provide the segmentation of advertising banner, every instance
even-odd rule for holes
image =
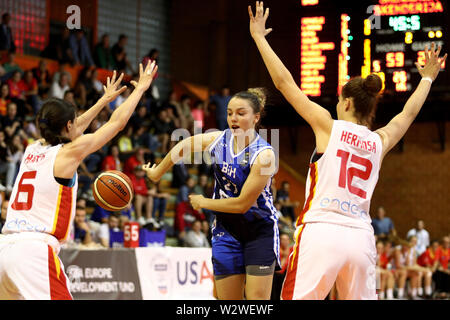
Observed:
[[[136,262],[135,250],[129,249],[99,250],[78,250],[62,249],[59,255],[64,265],[67,276],[70,282],[69,289],[72,294],[74,299],[79,300],[141,300],[142,296]]]
[[[211,258],[211,248],[206,248],[153,247],[153,248],[135,248],[138,271],[141,285],[142,294],[143,300],[204,300],[213,299],[213,274]]]

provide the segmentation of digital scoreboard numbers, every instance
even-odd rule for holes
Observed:
[[[443,47],[443,52],[449,51],[444,45],[448,30],[448,15],[445,1],[433,0],[380,0],[373,7],[373,14],[364,21],[364,64],[361,69],[362,76],[364,77],[373,72],[379,74],[384,81],[385,90],[395,93],[408,92],[415,88],[420,78],[415,62],[424,65],[425,61],[424,45],[430,46],[432,41]]]

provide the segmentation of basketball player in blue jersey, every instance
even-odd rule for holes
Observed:
[[[196,135],[180,142],[171,150],[158,166],[148,164],[144,166],[149,178],[157,182],[178,160],[194,151],[206,150],[211,158],[214,172],[215,184],[213,199],[206,198],[201,195],[191,195],[190,200],[194,210],[207,209],[215,212],[215,221],[212,227],[212,258],[217,298],[227,300],[239,300],[245,298],[249,300],[270,299],[274,269],[279,266],[279,246],[278,223],[270,189],[271,179],[276,170],[274,149],[255,131],[265,104],[265,96],[262,89],[250,89],[233,96],[227,107],[229,129]]]

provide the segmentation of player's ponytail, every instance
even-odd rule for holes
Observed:
[[[260,119],[256,126],[258,128],[262,118],[264,115],[264,108],[267,100],[267,96],[265,88],[260,87],[258,88],[250,88],[246,91],[242,91],[237,93],[233,96],[242,99],[247,100],[252,108],[255,114],[259,113],[260,115]]]
[[[353,102],[355,110],[355,115],[359,123],[370,127],[372,124],[375,117],[376,110],[379,94],[382,88],[382,80],[377,74],[371,74],[364,79],[360,77],[353,78],[345,84],[342,90],[342,98],[353,98]]]
[[[70,139],[62,135],[62,131],[66,126],[69,121],[74,121],[76,114],[75,107],[71,104],[63,100],[56,98],[52,98],[45,101],[40,110],[36,118],[36,123],[39,129],[41,135],[47,142],[53,146],[63,143],[67,143],[71,141]]]

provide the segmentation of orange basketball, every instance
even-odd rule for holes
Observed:
[[[102,173],[95,179],[93,186],[93,195],[96,202],[99,206],[109,211],[119,211],[126,207],[132,200],[134,192],[132,183],[129,177],[120,171],[114,170],[110,170]]]

